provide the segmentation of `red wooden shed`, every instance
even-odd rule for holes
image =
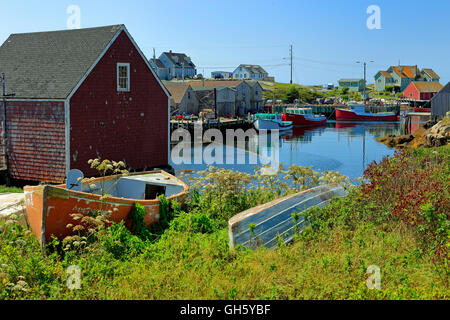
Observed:
[[[10,177],[17,179],[61,183],[70,169],[80,169],[87,175],[95,174],[87,164],[88,160],[99,156],[104,159],[124,161],[129,169],[147,169],[167,166],[169,153],[169,119],[170,95],[123,24],[104,27],[11,35],[0,48],[0,72],[5,74],[6,89],[1,100],[1,133],[0,168],[7,168]]]
[[[411,82],[403,92],[403,97],[406,99],[422,101],[430,100],[434,95],[440,91],[444,87],[440,83],[436,82],[415,81],[417,82]]]

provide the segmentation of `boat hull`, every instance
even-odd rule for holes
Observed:
[[[324,117],[306,117],[303,115],[301,115],[286,113],[284,114],[283,115],[283,120],[286,121],[290,121],[295,126],[314,126],[321,125],[326,123],[326,118]]]
[[[277,122],[268,120],[258,119],[253,123],[256,130],[260,131],[261,130],[265,130],[269,131],[276,130],[283,131],[290,130],[294,127],[293,126],[292,124],[288,125],[282,125]]]
[[[335,109],[336,115],[336,120],[347,121],[396,121],[398,120],[398,116],[393,113],[387,113],[376,115],[378,114],[358,114],[353,111],[349,110],[339,109]]]
[[[26,212],[27,214],[27,219],[33,233],[43,247],[52,240],[53,236],[60,240],[72,234],[72,230],[66,226],[70,224],[76,226],[81,224],[81,219],[75,221],[71,215],[79,213],[85,216],[94,211],[99,212],[106,217],[108,221],[118,223],[122,221],[126,222],[134,204],[138,203],[145,207],[146,213],[144,220],[147,226],[159,221],[160,215],[159,210],[160,204],[159,199],[145,200],[118,198],[113,197],[102,200],[100,195],[91,193],[69,190],[63,185],[55,186],[42,185],[34,187],[24,187]],[[135,175],[155,173],[162,173],[178,181],[183,187],[183,191],[180,193],[167,198],[169,201],[176,200],[183,203],[188,188],[182,181],[162,171],[153,171],[155,172],[139,173]],[[102,178],[93,180],[93,182],[102,180]]]
[[[229,230],[230,248],[240,245],[254,249],[261,246],[269,248],[277,247],[278,237],[281,236],[285,243],[292,241],[296,224],[300,233],[306,225],[305,219],[299,215],[299,220],[295,222],[292,217],[292,213],[299,213],[311,207],[316,206],[321,207],[327,205],[333,197],[344,197],[348,194],[342,186],[334,185],[324,185],[291,195],[245,211],[233,217],[229,221]],[[254,231],[250,230],[250,224],[254,224]]]

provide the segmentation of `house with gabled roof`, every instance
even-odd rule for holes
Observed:
[[[246,80],[235,80],[214,80],[190,81],[189,84],[195,89],[196,86],[211,87],[228,87],[236,89],[236,115],[243,116],[249,113],[249,112],[253,113],[259,110],[258,108],[262,107],[262,88],[259,83],[255,86],[252,81]],[[261,96],[261,100],[257,97]]]
[[[199,100],[192,87],[188,84],[179,82],[163,81],[163,83],[171,95],[171,100],[170,98],[171,106],[171,114],[175,114],[198,115],[199,111]]]
[[[233,74],[233,78],[236,79],[246,79],[261,80],[265,79],[268,75],[267,71],[264,70],[261,66],[257,65],[241,64],[234,70]]]
[[[159,59],[153,58],[154,59],[150,59],[149,62],[154,71],[157,75],[159,78],[163,80],[168,78],[168,69]]]
[[[200,103],[200,109],[212,109],[216,108],[215,112],[218,117],[234,117],[236,113],[236,89],[231,87],[225,86],[212,86],[208,87],[202,86],[194,86],[193,89],[195,91]]]
[[[427,101],[433,98],[433,96],[437,94],[443,87],[440,83],[436,82],[420,81],[412,81],[408,86],[403,93],[403,98],[406,99],[420,101]]]
[[[0,125],[1,137],[0,166],[6,167],[10,177],[22,180],[62,183],[71,169],[80,169],[87,176],[99,174],[88,165],[88,160],[98,157],[124,162],[129,170],[138,170],[157,167],[166,167],[169,162],[169,93],[155,73],[148,61],[124,25],[112,25],[103,27],[10,35],[0,48],[0,73],[4,74],[7,97],[1,102]]]
[[[164,52],[160,55],[158,59],[152,59],[152,63],[156,69],[158,74],[159,69],[165,69],[164,72],[160,72],[162,80],[171,80],[175,78],[179,79],[188,78],[193,78],[196,76],[197,72],[195,64],[192,61],[190,57],[183,53],[175,53],[171,50],[168,52]]]
[[[440,77],[431,69],[422,69],[421,74],[421,75],[426,81],[431,82],[438,82],[440,81]]]
[[[435,82],[439,82],[439,76],[431,69],[424,69],[420,70],[417,65],[413,66],[402,66],[391,66],[385,71],[380,71],[376,73],[375,78],[375,90],[379,92],[382,91],[386,91],[387,87],[392,87],[396,88],[396,91],[401,92],[405,90],[411,82],[416,81]]]

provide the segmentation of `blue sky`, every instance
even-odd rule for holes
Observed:
[[[330,82],[336,83],[339,78],[363,77],[363,67],[354,62],[374,60],[368,67],[367,74],[369,83],[373,82],[373,76],[379,70],[385,70],[390,65],[405,64],[434,69],[441,77],[441,83],[446,84],[450,79],[450,43],[448,33],[450,29],[450,0],[389,0],[308,0],[189,0],[129,0],[125,1],[109,0],[67,0],[16,0],[2,2],[2,15],[0,33],[0,42],[4,42],[10,33],[17,33],[66,29],[69,16],[66,11],[70,5],[77,5],[81,10],[81,28],[124,23],[148,59],[152,57],[154,47],[157,55],[164,51],[186,52],[198,67],[198,72],[209,76],[211,71],[218,70],[231,71],[240,64],[260,64],[280,82],[288,82],[290,75],[288,63],[289,45],[293,44],[294,62],[293,81],[302,84],[324,84]],[[366,12],[369,5],[378,5],[381,11],[381,30],[368,30],[366,23],[370,15]]]

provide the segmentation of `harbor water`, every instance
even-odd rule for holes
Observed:
[[[256,165],[260,166],[265,163],[260,161],[256,163],[250,159],[255,153],[259,155],[271,155],[273,151],[278,153],[279,162],[285,170],[291,165],[310,166],[319,171],[337,171],[353,180],[359,178],[370,163],[374,161],[380,161],[386,156],[393,156],[394,150],[375,140],[388,134],[397,135],[401,133],[401,126],[399,122],[343,122],[329,121],[326,125],[319,127],[298,127],[279,135],[278,142],[274,144],[269,134],[267,138],[267,150],[262,150],[255,139],[246,140],[244,144],[235,143],[232,147],[234,161],[226,161],[228,149],[224,146],[220,154],[211,153],[211,146],[206,145],[192,146],[190,151],[192,162],[187,161],[180,163],[171,158],[171,164],[177,174],[188,171],[194,173],[199,170],[204,170],[210,165],[217,167],[236,170],[253,174]],[[218,159],[223,158],[223,161],[216,161],[216,163],[194,162],[194,155],[201,153],[213,154]],[[173,149],[176,145],[172,145],[172,158],[174,155]]]

